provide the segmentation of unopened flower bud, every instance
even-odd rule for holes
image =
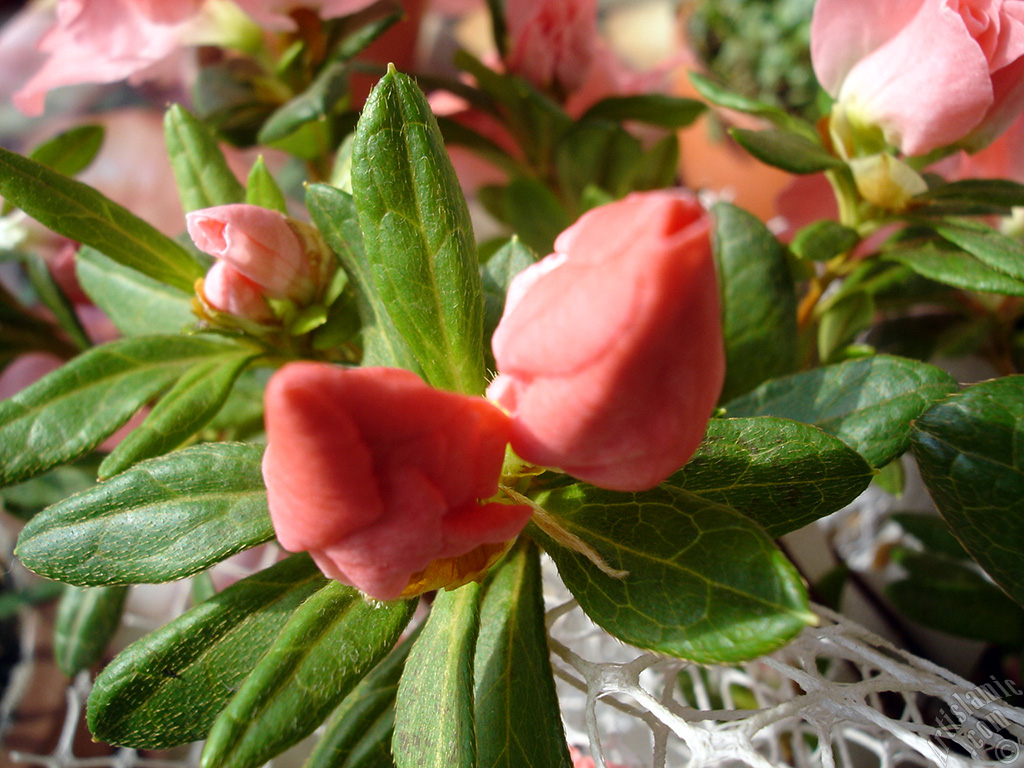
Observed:
[[[272,376],[265,393],[267,444],[263,465],[269,508],[279,542],[289,551],[308,551],[326,576],[354,586],[376,599],[389,600],[445,586],[457,586],[482,574],[508,547],[533,513],[530,507],[487,501],[496,494],[510,429],[508,417],[486,399],[433,389],[410,371],[385,368],[346,369],[319,363],[298,362],[287,365]]]
[[[330,252],[315,229],[273,210],[246,204],[232,204],[193,211],[186,216],[188,232],[199,249],[226,263],[257,286],[267,298],[289,300],[300,306],[314,302],[325,287],[332,264]]]
[[[591,210],[556,239],[554,253],[518,275],[511,284],[504,314],[491,342],[499,373],[487,393],[512,416],[512,448],[525,460],[541,466],[556,467],[593,484],[614,490],[635,491],[655,486],[687,461],[701,440],[724,380],[724,354],[717,283],[710,246],[708,217],[692,195],[662,191],[632,194],[623,200]]]

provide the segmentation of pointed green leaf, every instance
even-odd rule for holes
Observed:
[[[913,450],[926,485],[939,511],[963,546],[1002,589],[1020,604],[1024,604],[1024,574],[1020,567],[1024,552],[1024,458],[1019,447],[1024,443],[1024,376],[1017,375],[988,381],[968,387],[961,392],[937,403],[915,422],[913,433]]]
[[[168,109],[164,119],[165,139],[183,208],[186,213],[208,207],[245,202],[245,190],[229,166],[211,129],[182,106],[175,104]]]
[[[120,626],[123,606],[129,588],[122,586],[109,587],[69,588],[63,592],[57,611],[54,628],[53,651],[58,666],[65,675],[72,677],[100,661],[112,636]]]
[[[198,336],[153,336],[124,339],[89,350],[0,404],[0,485],[20,482],[55,466],[72,460],[90,451],[121,426],[142,406],[193,366],[238,350],[237,346],[214,337]]]
[[[348,93],[349,67],[345,62],[335,62],[325,67],[317,76],[306,91],[299,94],[280,107],[264,122],[257,137],[258,143],[266,145],[287,138],[306,124],[316,122],[324,122],[328,116]]]
[[[486,589],[480,612],[480,632],[477,642],[474,665],[478,768],[517,768],[521,766],[545,766],[549,768],[572,768],[562,724],[547,642],[539,556],[534,543],[523,540],[497,568]]]
[[[353,193],[368,259],[376,279],[378,290],[396,328],[401,332],[431,382],[439,387],[469,394],[481,394],[485,385],[482,337],[482,296],[476,251],[468,210],[429,104],[411,79],[392,70],[376,86],[367,101],[356,131],[352,171]]]
[[[157,749],[185,744],[204,738],[218,713],[222,710],[272,644],[292,613],[313,593],[328,583],[307,555],[297,555],[232,585],[163,627],[131,645],[112,661],[97,678],[88,702],[88,722],[93,738],[117,745]]]
[[[943,243],[928,242],[915,246],[905,246],[884,252],[884,258],[905,265],[921,276],[952,287],[983,292],[999,293],[1015,296],[1024,296],[1024,281],[1017,280],[1009,275],[993,268],[976,258],[954,246]]]
[[[212,726],[200,764],[205,768],[255,768],[312,733],[367,673],[388,653],[411,617],[416,601],[379,602],[368,600],[356,589],[333,581],[310,598],[293,614],[269,650]]]
[[[930,513],[917,513],[906,512],[892,514],[891,519],[912,536],[924,545],[925,550],[954,559],[968,559],[969,555],[960,543],[952,534],[948,526],[941,517]]]
[[[65,131],[35,147],[28,155],[31,159],[67,176],[73,176],[88,167],[99,153],[104,139],[105,129],[100,125],[80,125]]]
[[[393,750],[397,768],[476,768],[476,731],[474,723],[473,684],[473,659],[479,625],[480,584],[471,583],[452,591],[442,591],[437,594],[425,627],[411,650],[401,678],[397,698]]]
[[[726,401],[748,391],[766,380],[792,371],[796,367],[798,354],[797,302],[793,279],[787,264],[785,248],[755,216],[731,204],[721,202],[712,209],[714,220],[713,243],[718,272],[727,362],[722,400]]]
[[[763,416],[751,418],[712,419],[700,447],[683,468],[664,483],[732,508],[755,520],[773,539],[798,529],[849,504],[871,483],[874,472],[859,454],[843,442],[813,426],[785,419]]]
[[[219,412],[240,373],[259,354],[254,351],[238,350],[221,357],[196,365],[187,371],[157,403],[140,426],[130,433],[109,455],[100,467],[99,476],[104,479],[123,471],[139,461],[161,455],[177,448],[201,429]]]
[[[820,144],[801,134],[779,129],[753,130],[734,128],[728,132],[736,142],[755,158],[767,164],[795,174],[811,174],[843,167],[843,161],[825,150]]]
[[[137,270],[159,281],[188,292],[192,290],[193,282],[204,274],[203,268],[186,249],[125,209],[90,187],[53,171],[41,164],[0,148],[0,195],[52,230],[68,238],[95,248],[119,263]]]
[[[138,271],[121,265],[92,248],[82,247],[76,256],[75,263],[76,274],[83,289],[96,305],[107,315],[122,334],[128,336],[155,334],[176,334],[197,322],[191,308],[191,294],[152,279]]]
[[[800,576],[759,526],[734,510],[679,490],[664,486],[639,494],[616,493],[580,484],[547,493],[536,499],[562,528],[594,549],[609,568],[628,572],[623,578],[607,574],[584,555],[560,545],[531,524],[531,530],[554,560],[562,579],[589,617],[608,632],[631,645],[702,663],[732,663],[757,657],[781,647],[807,624],[815,622]]]
[[[262,446],[211,442],[142,463],[108,481],[66,499],[34,517],[20,535],[17,553],[27,567],[45,576],[77,585],[98,585],[165,582],[191,575],[237,552],[273,538],[261,471]]]
[[[323,735],[317,743],[303,768],[394,768],[391,747],[394,724],[395,700],[401,675],[410,650],[423,625],[419,626],[409,637],[404,638],[388,656],[352,690],[325,725]]]
[[[312,219],[338,258],[356,290],[358,306],[363,325],[362,332],[364,351],[363,366],[384,365],[420,372],[420,368],[404,339],[395,327],[378,291],[375,278],[367,257],[354,203],[352,196],[326,184],[315,184],[307,187],[307,203]]]
[[[287,201],[280,187],[267,168],[262,155],[260,155],[252,166],[247,181],[245,202],[251,204],[278,211],[284,214],[288,213]]]
[[[814,425],[846,442],[875,467],[882,466],[906,451],[909,446],[911,422],[927,410],[931,404],[957,389],[957,383],[949,374],[931,365],[889,355],[878,355],[832,365],[770,381],[749,394],[728,403],[726,409],[729,416],[737,417],[770,415]]]
[[[582,121],[589,119],[604,119],[616,122],[635,121],[670,129],[677,129],[689,126],[708,109],[704,102],[698,100],[653,93],[638,95],[610,97],[599,101],[588,109],[580,119]]]

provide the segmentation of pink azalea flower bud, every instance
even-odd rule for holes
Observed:
[[[264,297],[262,289],[255,283],[233,268],[226,262],[221,261],[213,265],[204,278],[201,291],[203,301],[214,310],[257,322],[266,322],[274,320],[274,316]]]
[[[425,583],[422,574],[438,561],[468,557],[473,575],[489,561],[499,543],[498,554],[520,532],[532,513],[529,507],[482,501],[495,496],[510,430],[508,417],[485,399],[433,389],[414,374],[404,370],[381,368],[346,369],[317,363],[299,362],[286,365],[271,378],[264,396],[268,444],[262,465],[270,512],[279,542],[289,551],[309,551],[326,576],[354,586],[373,597],[386,600],[440,586],[465,583],[466,565],[455,563],[446,582]],[[473,559],[481,550],[486,554],[480,561]]]
[[[556,239],[554,253],[515,277],[509,292],[505,312],[491,342],[499,373],[486,394],[509,412],[513,420],[512,447],[526,461],[563,470],[583,480],[612,490],[635,491],[653,487],[684,464],[698,446],[721,389],[724,376],[724,355],[717,282],[710,247],[708,218],[696,200],[687,193],[659,191],[633,194],[620,201],[591,210]]]
[[[197,210],[186,215],[187,230],[198,248],[224,262],[258,286],[268,298],[289,299],[303,305],[312,300],[322,285],[324,265],[329,261],[325,246],[300,236],[300,232],[312,234],[307,228],[300,229],[299,223],[276,211],[248,204],[233,204]]]
[[[506,64],[511,72],[521,75],[538,87],[569,93],[579,88],[589,70],[599,44],[596,0],[510,0],[506,9],[510,41]]]
[[[811,27],[813,67],[823,87],[838,100],[837,109],[845,132],[857,135],[880,129],[886,141],[911,156],[964,141],[976,149],[995,138],[1021,110],[1024,93],[1024,0],[817,0]],[[847,145],[851,136],[840,136],[840,144]]]

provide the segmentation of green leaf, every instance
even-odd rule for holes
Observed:
[[[114,587],[68,588],[64,592],[59,603],[55,621],[53,646],[54,656],[58,666],[65,675],[72,677],[100,661],[110,640],[120,626],[122,611],[128,588],[123,586]]]
[[[63,236],[95,248],[119,263],[137,270],[159,281],[189,293],[196,279],[203,276],[204,270],[186,249],[125,209],[90,187],[53,171],[43,165],[0,148],[0,196],[16,205],[38,221]]]
[[[949,558],[899,549],[897,561],[909,573],[908,578],[888,584],[884,594],[908,618],[951,635],[1017,648],[1024,644],[1024,610],[1004,593],[975,570]],[[951,610],[951,606],[965,606],[970,610]]]
[[[636,121],[669,129],[677,129],[689,126],[707,110],[707,106],[698,100],[652,93],[639,95],[608,97],[597,102],[585,112],[580,121],[591,119],[604,119],[616,122]]]
[[[419,634],[419,627],[410,636],[402,640],[390,654],[352,690],[325,725],[324,732],[305,763],[303,768],[395,768],[390,749],[394,727],[395,700],[400,679],[410,650]]]
[[[545,766],[551,768],[571,768],[547,644],[539,555],[534,543],[522,540],[495,570],[486,590],[480,611],[480,629],[474,661],[478,768],[518,768],[522,766]]]
[[[211,728],[200,763],[203,768],[255,768],[312,733],[351,690],[388,653],[411,617],[416,601],[381,602],[368,600],[357,589],[332,581],[313,595],[294,613],[267,652]]]
[[[860,241],[860,236],[856,230],[830,220],[821,220],[813,223],[801,229],[796,233],[790,246],[791,250],[798,258],[817,261],[826,261],[855,247]]]
[[[245,203],[279,211],[284,214],[288,213],[287,201],[280,187],[267,168],[261,154],[252,166],[247,181]]]
[[[891,518],[909,534],[920,541],[928,551],[946,556],[953,559],[968,559],[969,555],[960,543],[952,534],[948,526],[938,515],[905,512],[892,514]]]
[[[31,253],[24,260],[25,268],[30,281],[40,301],[53,315],[59,325],[80,352],[93,345],[79,319],[74,306],[57,283],[49,267],[42,257]]]
[[[114,659],[98,676],[88,702],[88,724],[93,738],[117,745],[156,749],[190,743],[206,736],[214,720],[272,644],[292,613],[311,595],[328,583],[307,555],[297,555],[234,584],[129,647]]]
[[[878,355],[824,367],[767,382],[756,390],[727,404],[727,414],[734,417],[770,415],[814,425],[846,442],[875,467],[882,466],[906,451],[909,446],[911,422],[927,410],[931,404],[957,389],[957,383],[950,375],[933,366],[903,358]]]
[[[76,275],[84,291],[109,318],[124,336],[156,334],[175,334],[196,323],[196,318],[191,309],[191,295],[148,277],[139,271],[121,265],[92,248],[84,247],[79,250],[75,260]]]
[[[27,567],[50,578],[82,586],[162,582],[182,578],[204,569],[230,555],[273,538],[261,471],[262,446],[211,442],[142,463],[108,481],[73,496],[35,516],[20,534],[17,553]]]
[[[797,302],[793,280],[787,264],[785,249],[755,216],[731,204],[721,202],[712,209],[714,220],[713,243],[718,270],[727,363],[722,398],[723,402],[744,393],[767,379],[790,372],[796,367],[798,354]]]
[[[968,387],[936,404],[915,422],[913,433],[913,450],[926,485],[939,511],[963,546],[1002,589],[1020,604],[1024,604],[1024,578],[1020,566],[1024,551],[1024,462],[1020,449],[1024,435],[1024,376],[1017,375],[988,381]]]
[[[347,63],[338,61],[327,65],[305,91],[295,96],[273,113],[262,126],[257,137],[258,143],[267,145],[288,137],[308,123],[325,122],[327,118],[348,94],[348,89],[350,69]]]
[[[158,456],[178,448],[213,419],[225,402],[236,380],[244,368],[259,354],[255,351],[239,350],[197,365],[187,371],[153,408],[142,424],[123,439],[103,462],[99,471],[100,479],[105,479],[122,471],[139,461]]]
[[[714,105],[763,118],[778,126],[811,139],[817,136],[813,125],[790,114],[776,106],[770,105],[728,90],[707,77],[695,72],[689,72],[688,77],[700,95]]]
[[[419,373],[420,367],[403,337],[395,327],[380,295],[373,272],[367,257],[354,203],[352,196],[326,184],[314,184],[307,187],[307,204],[311,217],[328,244],[338,257],[355,290],[359,313],[362,319],[362,332],[364,351],[362,363],[367,366],[380,365],[403,368]]]
[[[103,456],[97,453],[87,455],[74,463],[51,470],[31,480],[0,490],[0,499],[4,511],[26,521],[46,507],[59,502],[71,495],[95,486],[98,468]]]
[[[245,190],[229,166],[219,146],[216,136],[208,126],[180,105],[174,104],[166,111],[164,121],[165,139],[183,208],[186,213],[203,208],[245,202]]]
[[[989,267],[1019,280],[1024,279],[1024,244],[983,225],[968,226],[965,222],[960,224],[945,224],[937,226],[936,230],[940,236],[967,252]]]
[[[612,635],[635,646],[702,663],[731,663],[754,658],[781,647],[815,617],[810,613],[805,589],[797,572],[759,526],[739,512],[677,489],[663,486],[640,494],[616,493],[580,484],[542,494],[537,500],[563,529],[594,549],[608,567],[628,572],[622,579],[608,574],[586,557],[551,539],[534,525],[529,528],[555,562],[563,580],[588,616]]]
[[[938,186],[916,197],[916,199],[943,204],[996,206],[1009,212],[1013,207],[1024,206],[1024,185],[1005,179],[965,179]]]
[[[432,385],[469,394],[481,394],[485,385],[482,337],[482,293],[475,246],[468,210],[429,105],[413,81],[391,69],[370,94],[356,130],[352,171],[353,191],[368,260],[376,278],[378,290],[396,328],[402,333]]]
[[[513,278],[523,270],[535,263],[537,258],[533,251],[514,236],[485,263],[482,272],[482,286],[484,294],[484,329],[485,339],[490,339],[503,314],[507,292]]]
[[[762,416],[750,418],[711,419],[702,444],[685,466],[666,481],[667,485],[684,490],[741,512],[756,521],[773,539],[798,529],[849,504],[870,484],[874,472],[861,456],[840,440],[815,427],[786,419]]]
[[[554,240],[571,222],[560,201],[548,187],[538,180],[526,177],[516,177],[507,185],[501,188],[500,207],[500,216],[526,245],[539,254],[552,253]]]
[[[983,292],[999,293],[1015,296],[1024,296],[1024,283],[987,265],[981,261],[956,247],[942,243],[928,242],[915,246],[909,245],[886,251],[881,255],[886,259],[905,265],[921,276],[952,287]]]
[[[660,139],[648,148],[632,169],[629,178],[629,191],[662,189],[675,186],[678,174],[680,149],[678,136],[674,132]]]
[[[480,584],[471,583],[452,591],[442,591],[437,594],[425,627],[411,650],[400,681],[397,699],[393,750],[397,768],[477,768],[473,695],[473,659],[479,625]]]
[[[852,290],[841,295],[834,301],[829,302],[823,309],[818,328],[818,357],[825,362],[833,362],[846,346],[854,342],[858,334],[870,327],[875,317],[875,303],[871,294],[863,290]]]
[[[0,484],[4,485],[22,481],[89,452],[121,426],[142,406],[193,366],[238,350],[237,346],[209,336],[152,336],[128,338],[89,350],[0,404]]]
[[[65,131],[37,146],[30,152],[29,157],[59,173],[69,176],[73,176],[86,168],[92,163],[102,146],[105,130],[102,125],[80,125]]]
[[[843,167],[843,161],[831,154],[818,143],[801,134],[779,129],[753,130],[734,128],[729,130],[730,136],[751,155],[762,162],[794,174],[811,174]]]

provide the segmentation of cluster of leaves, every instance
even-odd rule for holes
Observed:
[[[29,514],[48,493],[52,503],[32,518],[19,539],[18,554],[36,573],[68,583],[59,618],[58,657],[70,673],[99,659],[131,585],[195,578],[196,607],[122,652],[98,677],[88,710],[95,737],[133,747],[160,748],[206,738],[204,765],[255,767],[327,724],[309,766],[423,766],[569,765],[544,633],[539,553],[543,547],[583,609],[611,634],[631,644],[703,663],[733,663],[776,650],[814,619],[802,579],[772,541],[848,504],[889,464],[912,447],[945,519],[971,556],[1016,600],[1024,597],[1014,563],[1024,546],[1015,508],[1023,497],[1015,452],[1022,384],[1015,375],[960,390],[951,376],[921,360],[866,351],[856,340],[891,293],[906,300],[907,271],[944,290],[992,290],[991,275],[1014,284],[1016,243],[958,215],[1005,211],[1024,200],[1020,187],[993,182],[940,185],[923,196],[882,256],[834,276],[838,289],[807,313],[795,286],[812,259],[840,268],[865,232],[842,222],[809,227],[788,250],[753,216],[725,202],[713,210],[728,365],[722,408],[693,459],[660,487],[640,494],[614,493],[546,473],[522,489],[566,531],[590,547],[621,579],[535,526],[483,582],[436,595],[423,627],[400,643],[415,603],[370,603],[352,589],[323,578],[306,555],[296,555],[214,594],[206,571],[227,557],[273,539],[260,470],[259,397],[267,370],[294,355],[413,369],[436,387],[477,395],[485,388],[488,342],[510,282],[580,210],[635,189],[674,184],[676,144],[672,133],[647,151],[621,127],[627,118],[674,128],[693,120],[704,105],[654,96],[604,100],[576,122],[517,78],[500,76],[463,56],[479,84],[476,100],[506,125],[522,153],[516,159],[449,123],[439,127],[415,82],[392,70],[382,78],[338,155],[347,173],[305,189],[309,215],[339,259],[347,283],[302,346],[199,326],[189,310],[194,281],[205,273],[203,258],[61,171],[73,173],[85,134],[67,134],[33,160],[0,150],[0,196],[47,226],[82,245],[77,270],[84,289],[122,331],[122,339],[84,350],[59,369],[0,405],[0,481]],[[167,142],[186,210],[243,201],[280,209],[284,198],[274,178],[258,163],[244,186],[231,175],[211,128],[178,106],[166,112]],[[774,120],[776,129],[735,134],[753,154],[796,173],[831,172],[842,183],[847,170],[800,118],[699,81],[707,100]],[[491,194],[491,205],[520,235],[480,256],[461,191],[445,150],[445,137],[501,159],[511,183]],[[96,447],[146,405],[147,419],[96,466],[101,484],[76,486]],[[953,265],[928,271],[905,254],[930,248]],[[52,334],[52,327],[2,324],[3,333]]]
[[[711,75],[740,94],[784,109],[813,120],[821,114],[822,93],[814,74],[810,58],[810,22],[813,0],[704,0],[693,4],[687,16],[687,37],[699,61]]]

